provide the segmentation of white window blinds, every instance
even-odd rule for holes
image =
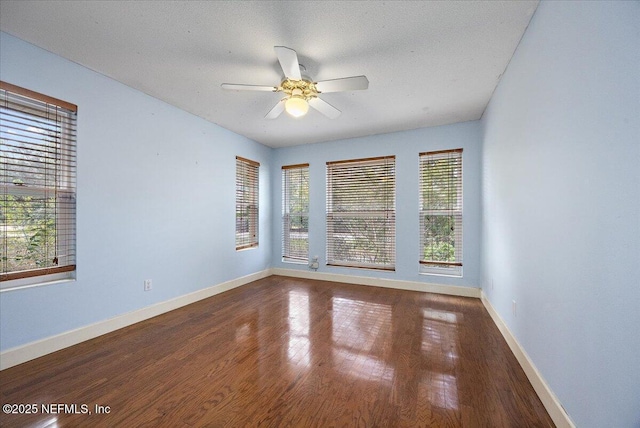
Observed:
[[[327,263],[331,265],[391,270],[395,270],[395,156],[333,162],[327,162]]]
[[[2,195],[0,218],[0,245],[2,253],[0,279],[4,281],[64,273],[69,276],[76,268],[75,234],[76,212],[76,119],[77,107],[72,104],[24,89],[4,82],[0,82],[0,183]]]
[[[283,203],[282,212],[283,227],[282,244],[282,251],[283,261],[296,262],[308,262],[308,254],[309,186],[309,164],[299,164],[301,165],[282,166],[282,199]]]
[[[420,155],[420,272],[425,273],[440,274],[458,276],[462,276],[462,231],[463,212],[462,165],[462,149],[424,153]]]
[[[260,163],[243,158],[236,156],[236,250],[239,250],[258,246],[258,234],[259,212],[258,204],[259,200],[259,169]]]

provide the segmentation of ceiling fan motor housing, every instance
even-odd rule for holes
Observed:
[[[300,80],[284,79],[281,83],[277,90],[286,94],[290,97],[301,97],[308,101],[312,98],[316,97],[319,93],[315,86],[314,82],[304,79]]]

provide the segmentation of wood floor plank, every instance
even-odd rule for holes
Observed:
[[[269,427],[550,427],[554,425],[495,325],[478,299],[272,276],[188,306],[0,372],[0,400],[2,404],[36,404],[37,414],[0,414],[0,426],[112,427],[116,426]],[[96,405],[108,406],[109,414],[96,414]]]

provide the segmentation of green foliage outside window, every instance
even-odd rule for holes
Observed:
[[[55,199],[51,198],[46,199],[29,196],[11,195],[3,195],[0,205],[0,217],[1,227],[6,230],[6,239],[3,234],[0,244],[2,248],[2,262],[5,267],[4,271],[16,271],[47,267],[55,265],[56,246]]]
[[[423,236],[424,249],[423,260],[455,262],[455,217],[448,215],[425,215],[423,221],[424,221]]]

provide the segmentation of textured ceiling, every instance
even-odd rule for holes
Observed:
[[[235,132],[272,147],[288,146],[475,120],[480,118],[537,5],[538,1],[387,1],[383,2],[313,1],[302,2],[256,1],[199,2],[195,1],[2,1],[0,5],[0,29]],[[277,44],[295,49],[309,76],[316,81],[365,74],[370,81],[369,90],[325,94],[320,97],[343,112],[337,119],[328,119],[312,109],[304,118],[295,119],[284,114],[274,121],[263,118],[282,96],[278,93],[223,91],[220,83],[242,83],[277,86],[283,76],[273,49]]]

